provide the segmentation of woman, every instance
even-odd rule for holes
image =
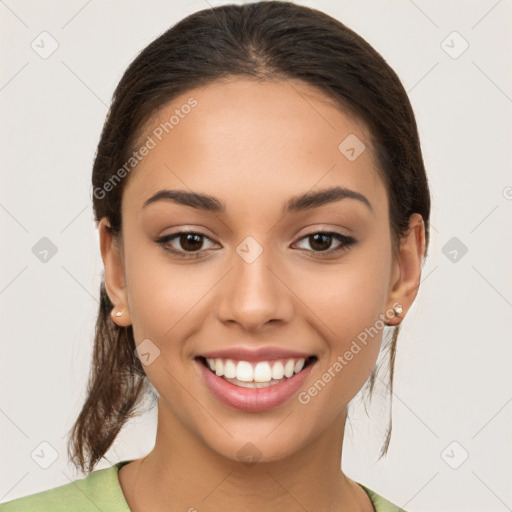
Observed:
[[[336,20],[319,11],[290,3],[272,1],[207,9],[188,16],[145,48],[128,68],[118,86],[99,143],[93,170],[93,201],[105,269],[88,396],[70,436],[69,455],[78,468],[89,474],[85,479],[3,504],[0,510],[211,511],[223,510],[396,511],[403,510],[345,474],[340,466],[348,404],[365,384],[372,392],[385,325],[391,327],[394,335],[384,343],[390,355],[390,393],[399,326],[417,295],[429,234],[430,197],[415,120],[407,95],[395,73],[366,41]],[[146,456],[93,471],[121,429],[147,395],[159,403],[155,448]],[[387,453],[391,427],[381,454]]]

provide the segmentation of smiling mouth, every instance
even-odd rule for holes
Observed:
[[[229,359],[225,358],[207,359],[201,355],[195,358],[212,373],[226,381],[239,387],[252,388],[263,388],[275,385],[290,379],[314,363],[318,360],[317,356],[312,356],[305,358],[291,358],[261,361],[249,361]]]

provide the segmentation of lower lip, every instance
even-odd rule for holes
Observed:
[[[290,378],[286,378],[280,383],[262,388],[250,388],[240,387],[230,383],[215,374],[211,371],[200,361],[196,361],[200,368],[209,388],[221,402],[233,408],[249,412],[258,412],[267,410],[281,405],[291,397],[298,391],[315,363],[311,363],[299,373]]]

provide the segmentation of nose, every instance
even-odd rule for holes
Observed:
[[[279,260],[271,250],[266,248],[254,259],[249,254],[256,249],[249,244],[249,249],[248,253],[239,247],[239,251],[234,252],[231,262],[231,270],[221,282],[218,289],[217,316],[219,320],[225,323],[236,323],[246,331],[256,331],[261,329],[272,322],[289,322],[293,314],[293,283],[286,282],[289,278],[283,266],[278,264]]]

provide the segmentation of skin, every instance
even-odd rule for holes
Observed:
[[[148,338],[160,349],[160,355],[144,369],[160,396],[156,442],[150,454],[126,465],[118,472],[121,486],[132,511],[229,511],[289,510],[370,511],[374,509],[364,490],[340,470],[347,404],[356,395],[373,369],[382,341],[382,330],[306,405],[293,397],[277,408],[258,413],[240,412],[221,403],[207,388],[193,357],[207,351],[237,346],[252,348],[275,345],[317,355],[318,360],[300,391],[308,390],[350,346],[357,336],[385,313],[391,326],[402,320],[388,314],[394,303],[401,303],[404,317],[417,295],[425,246],[425,228],[420,214],[411,215],[408,234],[401,240],[399,251],[393,258],[386,188],[379,177],[367,127],[341,111],[318,90],[297,81],[262,82],[233,78],[187,92],[159,111],[148,126],[155,127],[193,96],[199,104],[141,161],[127,180],[122,199],[123,234],[121,240],[112,239],[106,218],[98,224],[107,291],[121,317],[113,319],[119,326],[133,325],[136,344]],[[283,217],[281,207],[292,196],[333,186],[346,187],[365,195],[373,209],[349,198]],[[161,189],[180,189],[211,194],[227,204],[227,214],[213,214],[163,200],[143,208],[143,202]],[[205,234],[199,259],[183,259],[166,251],[154,241],[160,236],[179,232],[186,228]],[[332,253],[342,244],[335,239],[318,248],[308,236],[322,230],[353,236],[358,242],[336,254]],[[341,141],[353,132],[367,147],[355,161],[350,161],[337,149]],[[236,247],[249,235],[264,249],[261,255],[250,265],[236,253]],[[261,457],[256,465],[246,465],[236,453],[249,442],[255,444]],[[184,254],[194,252],[177,238],[167,244]],[[331,256],[321,258],[317,255],[331,251]]]

